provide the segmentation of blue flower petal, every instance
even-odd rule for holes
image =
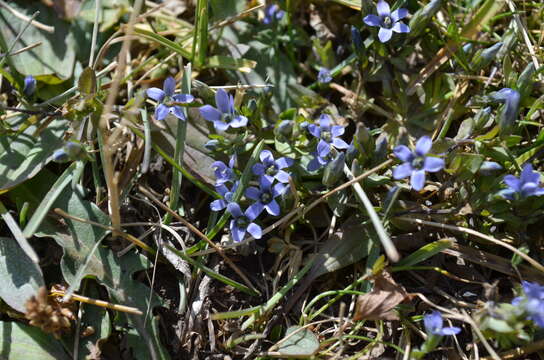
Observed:
[[[434,311],[429,314],[424,315],[424,326],[427,332],[427,333],[436,334],[436,332],[441,330],[443,326],[443,321],[442,316],[438,311]]]
[[[166,78],[163,85],[163,89],[166,96],[172,96],[174,93],[176,84],[175,81],[176,80],[172,77],[170,76]]]
[[[507,175],[503,178],[503,182],[513,190],[517,192],[519,192],[521,189],[521,180],[516,177],[512,175]]]
[[[349,148],[349,145],[343,140],[339,138],[333,138],[332,143],[333,146],[338,149],[345,149]]]
[[[410,176],[414,169],[413,168],[409,161],[398,166],[394,169],[393,170],[393,178],[397,180],[405,178]]]
[[[234,128],[238,128],[243,127],[247,125],[248,121],[247,117],[241,115],[237,115],[231,120],[230,125],[230,126]]]
[[[317,155],[318,153],[319,157],[323,157],[327,156],[330,152],[330,146],[327,142],[322,139],[321,139],[318,144],[317,147]]]
[[[233,227],[232,225],[231,233],[232,237],[235,242],[240,242],[244,239],[246,231],[246,228],[241,228],[235,225]]]
[[[308,127],[308,131],[315,137],[320,138],[321,134],[321,130],[320,129],[317,125],[313,124],[309,124]]]
[[[223,132],[227,130],[230,126],[230,124],[225,123],[221,121],[214,121],[214,123],[213,124],[215,129],[219,132]]]
[[[275,161],[275,165],[277,165],[277,169],[281,169],[292,166],[294,164],[294,160],[291,158],[286,157],[282,157]]]
[[[245,196],[253,200],[259,200],[261,193],[261,192],[258,188],[254,187],[248,187],[245,192]]]
[[[212,211],[218,211],[222,210],[227,207],[227,203],[226,201],[222,199],[217,199],[219,200],[215,200],[210,203],[210,207]]]
[[[330,129],[332,120],[330,116],[326,114],[322,114],[319,119],[319,126],[322,132],[323,131],[329,131]]]
[[[432,157],[428,156],[430,157],[425,157],[423,167],[424,170],[428,172],[437,172],[444,168],[445,164],[445,160],[437,157]]]
[[[176,94],[171,97],[177,102],[182,103],[190,103],[194,101],[194,97],[192,95],[188,94]]]
[[[277,216],[280,214],[281,210],[279,204],[275,201],[277,200],[272,200],[272,201],[265,205],[265,207],[267,211],[270,215]]]
[[[338,137],[343,135],[345,130],[343,126],[337,125],[331,127],[331,133],[332,137]]]
[[[168,115],[170,111],[169,107],[163,104],[160,104],[156,107],[154,115],[155,119],[161,121],[165,119]]]
[[[254,223],[250,223],[247,228],[247,230],[251,235],[252,237],[256,239],[260,239],[262,236],[262,230],[260,226]]]
[[[411,162],[414,158],[414,156],[412,152],[407,146],[403,145],[399,145],[393,149],[394,155],[400,160],[404,162]]]
[[[432,139],[428,136],[422,136],[416,143],[415,151],[416,155],[421,156],[425,156],[430,150],[432,146]]]
[[[381,18],[376,15],[372,14],[365,16],[364,20],[362,21],[366,22],[364,23],[370,26],[379,27],[381,26]]]
[[[233,203],[229,203],[227,207],[227,211],[235,218],[237,218],[243,216],[243,214],[241,210],[239,205],[237,203],[231,202]]]
[[[229,96],[225,90],[221,89],[219,89],[216,93],[215,97],[216,103],[217,108],[223,113],[231,114],[231,107],[230,100]]]
[[[248,208],[246,211],[246,216],[250,219],[252,220],[258,217],[264,209],[265,205],[259,201],[254,203],[250,206]]]
[[[411,185],[414,190],[419,191],[424,188],[425,180],[425,171],[423,170],[417,170],[412,172],[410,181]]]
[[[276,183],[273,188],[273,197],[276,197],[282,195],[289,188],[286,184],[282,183]]]
[[[391,29],[387,29],[382,27],[379,30],[378,37],[380,41],[380,42],[384,43],[390,40],[392,36],[393,33]]]
[[[205,120],[214,122],[216,121],[220,121],[222,115],[220,111],[210,105],[205,105],[201,107],[200,106],[199,111],[201,115]]]
[[[394,24],[392,28],[393,31],[399,33],[409,33],[410,31],[410,30],[409,26],[401,22],[398,22]]]
[[[154,87],[153,87],[146,90],[146,93],[148,97],[158,102],[162,102],[163,98],[164,100],[165,95],[164,91],[158,88]]]
[[[527,183],[529,182],[534,183],[539,186],[540,180],[540,175],[538,172],[534,172],[531,164],[527,162],[524,166],[520,176],[520,179],[522,183]]]
[[[265,172],[265,167],[264,165],[260,163],[257,163],[253,165],[252,170],[253,174],[259,176],[263,175]]]
[[[383,1],[384,0],[379,0],[376,7],[377,7],[378,16],[379,14],[381,17],[390,16],[391,12],[390,11],[390,7],[387,2]]]
[[[180,120],[184,121],[186,120],[183,110],[180,106],[174,106],[170,107],[170,112]]]
[[[445,327],[440,330],[440,335],[454,335],[458,334],[461,330],[460,328],[456,327]]]
[[[393,23],[395,23],[404,18],[409,14],[408,10],[404,8],[399,8],[391,13],[391,19]]]
[[[262,150],[259,156],[260,160],[264,163],[264,162],[268,162],[272,161],[273,163],[274,159],[273,154],[268,150]]]
[[[288,183],[289,181],[289,177],[290,177],[289,173],[286,172],[282,170],[280,170],[275,174],[275,178],[282,183]],[[319,164],[318,166],[315,170],[319,168]],[[315,171],[313,170],[308,170],[311,171]]]

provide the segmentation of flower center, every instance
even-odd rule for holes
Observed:
[[[418,170],[422,168],[424,163],[424,157],[418,157],[420,156],[416,157],[412,160],[411,164],[413,168],[418,169]]]
[[[326,130],[321,132],[321,138],[325,141],[329,143],[330,143],[332,139],[332,135],[330,131],[329,131]]]
[[[382,20],[384,27],[389,28],[392,26],[392,20],[390,16],[384,16]]]
[[[248,226],[250,222],[248,218],[244,216],[242,216],[236,219],[236,223],[237,227],[241,228],[245,228],[244,229]]]
[[[267,204],[272,201],[273,197],[269,192],[263,192],[260,196],[260,200],[263,204]]]
[[[223,113],[221,117],[221,121],[224,123],[230,123],[232,120],[232,114],[227,113]]]
[[[277,165],[275,164],[271,164],[271,165],[267,167],[266,172],[267,175],[271,176],[275,176],[277,174],[278,170]]]

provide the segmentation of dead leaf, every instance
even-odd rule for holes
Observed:
[[[364,319],[367,320],[398,320],[398,316],[393,310],[397,305],[410,298],[410,296],[402,286],[398,285],[387,271],[382,272],[374,278],[374,287],[372,291],[364,295],[360,295],[357,302],[357,306],[355,315],[353,319],[355,321]]]

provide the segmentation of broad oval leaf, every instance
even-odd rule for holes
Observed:
[[[284,357],[295,356],[298,358],[313,356],[319,348],[319,342],[316,336],[308,329],[303,329],[299,326],[292,326],[287,329],[284,339],[279,346],[278,351]]]
[[[60,343],[51,336],[43,332],[38,328],[21,324],[16,322],[0,322],[0,342],[2,351],[0,357],[3,360],[19,360],[23,359],[42,360],[69,360],[70,358],[66,353]]]

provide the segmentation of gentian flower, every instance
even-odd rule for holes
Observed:
[[[443,319],[441,313],[437,311],[430,312],[432,313],[424,315],[424,324],[426,331],[428,334],[444,336],[447,335],[455,335],[459,333],[461,329],[457,327],[443,327]]]
[[[260,214],[264,208],[270,215],[277,216],[280,214],[280,207],[275,198],[283,194],[288,186],[282,183],[276,183],[273,187],[271,180],[264,176],[260,178],[260,188],[250,187],[246,189],[245,196],[255,201],[247,210],[248,213],[255,218],[260,215]]]
[[[423,136],[416,143],[415,151],[413,153],[406,145],[399,145],[393,150],[396,157],[404,163],[393,169],[393,176],[396,180],[405,178],[409,176],[411,177],[410,182],[413,189],[417,191],[421,190],[423,188],[425,181],[425,172],[437,172],[444,168],[445,163],[443,159],[435,157],[426,156],[432,146],[432,142],[431,138],[427,136]]]
[[[217,108],[207,105],[202,106],[199,110],[202,116],[208,121],[213,122],[214,126],[217,131],[225,131],[230,127],[235,128],[239,128],[247,125],[248,119],[244,116],[236,114],[234,107],[234,96],[227,94],[226,90],[220,89],[215,93],[215,99]]]
[[[528,163],[524,166],[519,179],[515,176],[511,175],[506,175],[503,180],[508,187],[508,188],[500,191],[499,195],[509,200],[524,199],[530,196],[539,196],[544,195],[544,188],[539,187],[540,181],[540,173],[533,171],[532,165]]]
[[[235,160],[235,156],[231,156],[228,166],[220,161],[216,161],[211,165],[214,170],[214,172],[216,179],[216,186],[219,186],[231,181],[233,181],[235,177],[234,170],[233,171]]]
[[[291,158],[284,157],[274,160],[272,153],[268,150],[263,150],[260,154],[261,163],[256,163],[252,168],[253,173],[258,176],[262,177],[266,177],[268,181],[272,183],[275,179],[282,183],[288,183],[290,174],[283,170],[282,169],[292,166],[294,162]]]
[[[230,202],[232,202],[233,196],[239,185],[238,180],[233,186],[231,190],[224,184],[216,186],[216,190],[222,197],[222,199],[216,199],[210,203],[210,207],[212,211],[219,211],[225,209]]]
[[[311,172],[315,171],[326,165],[330,163],[334,158],[333,154],[330,152],[328,153],[324,156],[320,156],[318,152],[316,151],[310,154],[314,157],[308,164],[307,170]]]
[[[544,286],[538,284],[525,281],[522,281],[522,287],[524,292],[524,296],[513,299],[512,305],[517,306],[522,306],[524,311],[528,313],[528,318],[534,322],[538,327],[544,328]]]
[[[506,128],[512,125],[516,119],[519,111],[520,102],[521,96],[519,92],[510,88],[504,88],[489,95],[489,96],[494,102],[504,103],[504,107],[499,116],[499,124],[501,128]]]
[[[328,83],[333,80],[329,69],[322,67],[319,71],[317,79],[318,79],[318,82],[323,84]]]
[[[281,10],[277,4],[269,4],[265,9],[265,16],[263,20],[264,24],[268,25],[275,21],[276,20],[278,21],[282,19],[285,14],[285,11]]]
[[[175,88],[175,81],[173,77],[167,77],[164,82],[162,90],[155,87],[149,88],[146,92],[147,96],[156,101],[158,104],[155,110],[154,116],[156,120],[162,121],[170,114],[172,114],[180,120],[184,121],[186,120],[181,106],[177,105],[179,103],[185,104],[190,103],[195,99],[191,94],[174,94]]]
[[[27,75],[24,80],[24,84],[23,93],[28,97],[30,97],[34,92],[36,88],[36,82],[35,78],[31,75]]]
[[[313,124],[308,125],[309,132],[315,137],[320,139],[317,148],[317,153],[321,158],[325,158],[331,151],[331,147],[338,149],[346,149],[350,146],[345,141],[339,138],[344,132],[344,127],[339,125],[331,125],[332,120],[330,116],[326,114],[321,114],[319,121],[319,125]]]
[[[393,31],[399,33],[407,33],[411,30],[408,26],[400,21],[408,15],[408,10],[404,8],[400,8],[392,12],[387,2],[379,0],[377,4],[377,9],[378,15],[371,14],[364,17],[364,21],[367,25],[381,28],[380,29],[378,35],[380,42],[385,43],[391,39]]]
[[[233,217],[230,223],[230,229],[232,237],[235,242],[239,242],[243,240],[245,236],[246,232],[248,232],[256,239],[260,239],[262,235],[262,230],[260,226],[253,222],[256,217],[251,214],[248,209],[243,213],[240,207],[237,203],[232,202],[227,205],[227,210]]]

